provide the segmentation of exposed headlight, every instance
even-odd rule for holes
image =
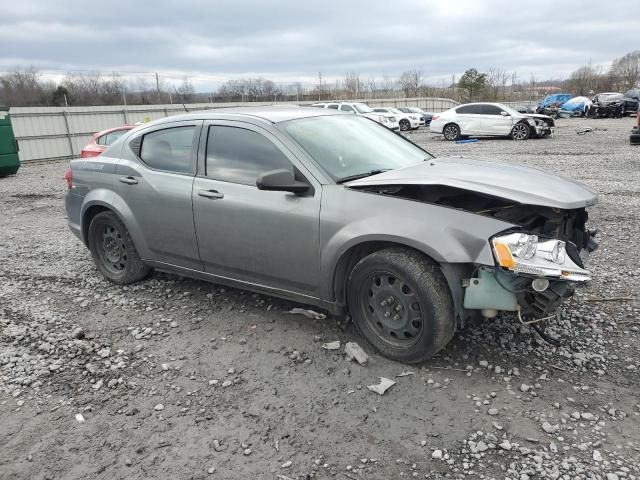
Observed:
[[[389,116],[389,120],[392,122],[396,122],[396,117],[392,117],[394,116],[390,117]]]
[[[590,273],[577,265],[570,259],[566,252],[566,243],[560,240],[541,240],[535,235],[530,235],[523,233],[513,233],[502,236],[494,237],[492,241],[493,251],[500,266],[517,273],[546,277],[552,277],[575,281],[585,281],[591,279]]]
[[[419,117],[415,115],[410,115],[410,117],[409,115],[410,119],[415,120],[419,120],[420,117]]]

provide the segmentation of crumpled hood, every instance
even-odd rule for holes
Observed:
[[[530,118],[545,120],[552,120],[552,118],[550,116],[541,114],[520,114],[525,117]]]
[[[394,170],[346,183],[347,187],[353,188],[380,185],[443,185],[481,193],[522,204],[534,205],[565,209],[583,208],[597,203],[597,194],[587,186],[571,179],[547,173],[539,169],[491,161],[449,157],[430,160],[414,165]]]

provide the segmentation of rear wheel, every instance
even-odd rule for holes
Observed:
[[[362,259],[352,270],[347,287],[349,309],[354,322],[365,338],[384,356],[400,362],[415,363],[428,359],[445,346],[453,336],[455,329],[452,299],[445,279],[437,264],[417,251],[401,248],[392,248],[376,252]]]
[[[106,279],[117,284],[129,284],[145,278],[149,273],[151,269],[141,261],[133,242],[124,224],[114,212],[106,211],[98,214],[91,221],[88,232],[88,243],[94,261],[98,269]]]
[[[449,141],[454,141],[459,139],[460,137],[460,128],[455,124],[447,124],[443,129],[443,134],[445,139]]]
[[[512,140],[525,140],[529,138],[531,134],[530,126],[523,122],[519,122],[512,128],[511,135]]]

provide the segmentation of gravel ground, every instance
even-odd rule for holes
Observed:
[[[296,479],[317,478],[378,479],[402,478],[599,479],[640,479],[640,402],[639,395],[640,294],[640,148],[627,144],[632,119],[611,120],[561,120],[554,138],[521,142],[499,139],[456,145],[424,131],[408,135],[436,155],[466,155],[536,166],[583,181],[599,192],[601,203],[592,209],[591,222],[601,229],[599,250],[589,259],[594,278],[563,310],[563,320],[548,327],[564,344],[552,347],[510,315],[466,327],[443,352],[425,364],[410,367],[382,358],[360,339],[351,325],[341,325],[335,318],[311,319],[286,313],[298,304],[156,272],[143,283],[127,287],[112,286],[99,277],[88,252],[66,228],[63,204],[65,164],[24,166],[16,176],[0,180],[0,478],[50,478]],[[356,340],[371,356],[364,367],[345,358],[344,343]],[[382,396],[367,389],[382,376],[397,382]],[[325,350],[322,344],[340,340],[340,350]],[[595,129],[583,136],[575,132],[584,125]]]

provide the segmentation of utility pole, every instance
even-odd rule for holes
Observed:
[[[161,95],[159,83],[159,76],[157,72],[155,74],[156,84],[158,99],[158,104],[162,103],[161,102]]]
[[[319,79],[318,96],[318,101],[322,100],[321,99],[322,87],[322,76],[321,72],[318,72]]]

